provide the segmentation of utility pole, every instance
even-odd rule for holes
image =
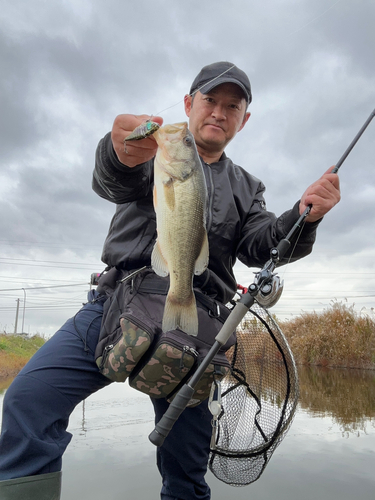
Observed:
[[[26,301],[26,292],[24,288],[22,288],[24,295],[23,311],[22,324],[22,328],[21,332],[22,334],[25,333],[24,330],[25,311]]]
[[[19,297],[16,301],[17,303],[16,312],[15,325],[14,334],[17,334],[17,330],[18,318],[19,310],[20,300]]]

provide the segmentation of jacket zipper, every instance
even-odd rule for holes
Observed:
[[[171,392],[165,397],[169,400],[173,397],[190,378],[195,371],[198,364],[198,359],[199,355],[197,351],[193,348],[186,345],[182,347],[183,349],[182,355],[180,363],[180,371],[184,367],[183,362],[183,358],[186,353],[190,353],[194,358],[194,362],[186,374]],[[168,342],[172,345],[174,342]],[[169,341],[172,339],[168,339]]]
[[[102,371],[105,363],[109,354],[109,351],[114,348],[114,344],[110,344],[106,346],[105,346],[103,350],[101,363],[100,364],[99,370]]]
[[[184,359],[185,355],[189,353],[194,359],[193,368],[195,365],[196,361],[198,358],[198,352],[193,348],[186,345],[184,345],[182,350],[182,354],[180,362],[180,372],[184,367]]]
[[[212,222],[213,194],[213,178],[211,168],[209,164],[205,162],[204,161],[205,170],[206,170],[208,174],[206,178],[208,195],[208,201],[207,213],[206,228],[207,234],[210,230]]]

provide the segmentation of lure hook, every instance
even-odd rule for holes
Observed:
[[[140,140],[144,139],[153,134],[161,127],[157,122],[152,121],[150,118],[135,128],[124,140],[124,152],[127,153],[126,144],[127,141]]]

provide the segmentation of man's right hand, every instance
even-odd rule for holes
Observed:
[[[133,167],[149,160],[155,156],[157,149],[157,144],[152,135],[144,139],[126,142],[126,151],[125,153],[124,139],[138,126],[150,119],[162,125],[163,119],[157,116],[123,114],[117,116],[114,122],[111,134],[112,143],[117,156],[120,162],[129,167]]]

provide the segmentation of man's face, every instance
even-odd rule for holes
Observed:
[[[185,111],[189,119],[189,128],[193,134],[200,154],[205,153],[222,153],[227,145],[239,131],[243,128],[251,113],[246,112],[246,101],[239,86],[232,83],[225,83],[216,87],[206,95],[198,91],[195,95],[192,103],[192,96],[185,96]]]

